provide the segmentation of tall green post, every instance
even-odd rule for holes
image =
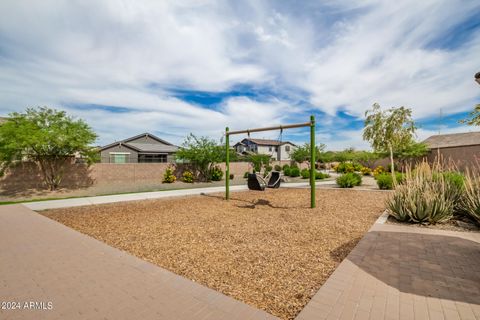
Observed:
[[[226,173],[225,177],[226,195],[226,200],[229,200],[229,185],[230,181],[229,166],[229,155],[230,151],[229,144],[229,127],[226,127]]]
[[[316,156],[315,133],[315,119],[314,115],[311,115],[310,120],[311,124],[310,125],[311,130],[310,145],[311,148],[310,153],[311,153],[310,157],[311,161],[310,162],[311,166],[310,171],[310,176],[311,196],[311,208],[315,208],[316,204],[315,194],[316,190],[315,181],[316,172],[315,165],[316,161],[315,156]]]

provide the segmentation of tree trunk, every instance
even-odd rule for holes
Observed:
[[[390,157],[391,167],[392,183],[394,189],[396,186],[396,178],[394,166],[393,149],[391,143],[389,146]]]

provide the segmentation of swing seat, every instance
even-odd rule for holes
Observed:
[[[249,190],[262,191],[266,190],[265,189],[265,184],[261,184],[256,174],[254,173],[249,173],[248,176],[248,186]]]
[[[280,174],[280,172],[276,171],[272,171],[271,174],[270,178],[267,185],[268,188],[279,188],[281,183]]]

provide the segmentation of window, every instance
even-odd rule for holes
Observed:
[[[271,152],[272,151],[272,147],[269,147],[269,151]]]
[[[166,163],[167,161],[167,155],[165,154],[139,154],[138,157],[138,162],[141,163]]]
[[[129,161],[130,153],[115,152],[111,152],[110,154],[109,152],[109,162],[112,163],[128,163]]]
[[[288,146],[285,146],[285,151],[289,152],[290,150],[290,146],[286,145]]]

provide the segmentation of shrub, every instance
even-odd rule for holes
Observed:
[[[391,164],[388,164],[386,170],[387,172],[391,172],[392,166]],[[398,171],[398,165],[396,164],[395,163],[393,167],[395,171]]]
[[[306,179],[310,177],[310,170],[308,169],[302,169],[301,171],[301,175],[303,179]]]
[[[355,165],[349,162],[342,162],[336,166],[336,170],[334,170],[338,173],[343,173],[354,172],[355,170]]]
[[[373,176],[376,178],[378,175],[386,172],[384,167],[382,166],[377,166],[373,171]]]
[[[274,168],[274,170],[280,172],[278,171],[282,171],[282,167],[279,165],[275,165]]]
[[[282,168],[283,172],[284,171],[288,168],[289,170],[290,166],[287,164],[285,164]]]
[[[283,171],[285,176],[290,176],[291,170],[291,168],[289,166],[285,167],[284,165]]]
[[[223,176],[223,172],[219,166],[215,166],[212,170],[211,172],[211,176],[210,177],[212,181],[219,181],[221,180]]]
[[[233,180],[234,178],[234,174],[230,174],[229,177],[230,180]]]
[[[366,167],[362,167],[360,170],[361,173],[366,176],[371,175],[372,171],[370,168]]]
[[[331,166],[331,169],[336,172],[338,172],[338,170],[339,164],[335,164]]]
[[[453,216],[454,208],[454,201],[455,193],[451,191],[450,184],[443,174],[435,174],[435,170],[432,169],[428,163],[424,162],[418,166],[415,172],[407,168],[405,176],[405,181],[396,188],[391,198],[387,200],[387,207],[391,215],[400,221],[410,221],[418,223],[428,223],[433,224],[449,220]]]
[[[294,167],[290,169],[290,173],[289,176],[292,177],[299,177],[300,175],[300,169],[298,167]]]
[[[317,170],[315,177],[316,180],[319,180],[324,179],[330,177],[330,175],[325,173],[319,172]]]
[[[167,167],[167,169],[165,171],[163,178],[163,183],[172,183],[176,181],[176,177],[173,172],[174,172],[174,169],[171,167]]]
[[[463,195],[460,200],[459,205],[460,209],[467,215],[474,219],[478,223],[480,224],[480,176],[471,173],[467,173],[464,183],[464,190]]]
[[[343,174],[339,177],[336,179],[336,183],[342,188],[352,188],[352,187],[361,185],[362,179],[361,175],[357,173],[352,172],[348,172],[348,173]]]
[[[182,175],[182,180],[187,183],[193,183],[194,179],[194,176],[192,172],[187,170],[188,171],[184,171]]]
[[[290,165],[290,169],[296,168],[299,169],[299,167],[297,163],[293,163]]]
[[[361,164],[357,163],[352,163],[353,167],[354,167],[354,171],[360,172],[363,167]]]
[[[244,179],[248,178],[248,176],[249,172],[247,171],[246,171],[243,176],[243,178],[246,178]]]
[[[393,182],[392,178],[391,173],[384,173],[377,175],[376,179],[379,189],[384,190],[392,190],[393,188]],[[395,173],[396,177],[396,181],[398,185],[404,181],[404,175],[401,173],[397,172]]]

